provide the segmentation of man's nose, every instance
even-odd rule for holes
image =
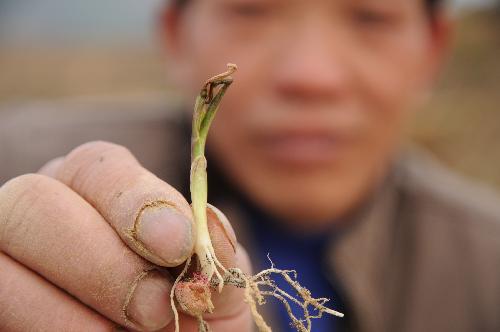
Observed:
[[[349,78],[348,71],[348,65],[345,60],[345,52],[342,48],[341,35],[333,30],[333,25],[318,20],[313,17],[302,17],[294,26],[293,30],[289,30],[287,35],[280,40],[275,59],[273,69],[275,87],[282,97],[299,102],[326,102],[339,97],[345,93]]]

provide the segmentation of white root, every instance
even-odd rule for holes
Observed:
[[[212,244],[210,243],[197,247],[196,252],[200,262],[201,268],[201,273],[206,276],[209,281],[213,284],[217,285],[219,293],[222,291],[224,284],[224,279],[222,275],[219,271],[219,268],[224,274],[228,273],[227,269],[220,263],[215,254]],[[216,280],[212,280],[215,274]]]
[[[175,303],[175,291],[176,287],[183,277],[184,278],[189,267],[191,262],[191,257],[189,257],[186,262],[184,267],[181,273],[177,276],[176,280],[175,280],[170,293],[170,299],[171,305],[174,315],[175,328],[175,332],[179,332],[179,317],[177,309]]]
[[[247,276],[240,270],[236,268],[226,269],[217,259],[213,251],[207,248],[205,256],[198,256],[201,266],[201,272],[210,277],[208,285],[218,288],[219,292],[227,285],[244,288],[244,298],[249,306],[255,324],[260,332],[271,332],[271,329],[257,309],[257,305],[264,305],[267,297],[273,297],[283,304],[291,320],[292,325],[298,332],[310,332],[312,327],[312,319],[321,318],[323,314],[327,314],[341,317],[345,315],[324,305],[330,300],[326,298],[313,298],[309,290],[301,286],[297,280],[297,274],[295,270],[285,270],[277,269],[271,260],[271,268],[262,271],[253,276]],[[180,275],[176,278],[170,295],[175,321],[175,331],[179,332],[179,320],[174,298],[176,286],[186,275],[191,259],[189,259]],[[272,277],[281,277],[292,287],[294,294],[279,288]],[[198,316],[200,331],[209,331],[208,323],[200,316]],[[301,317],[295,316],[291,307],[291,303],[302,309]]]
[[[247,276],[238,269],[230,269],[232,281],[227,281],[226,284],[240,285],[245,288],[244,296],[246,301],[249,305],[254,321],[260,332],[270,332],[271,329],[257,310],[257,304],[262,305],[266,303],[265,297],[273,297],[282,303],[285,307],[295,329],[301,332],[310,332],[312,327],[312,319],[321,318],[323,314],[328,314],[340,317],[345,315],[324,305],[330,300],[326,298],[313,298],[309,290],[301,286],[297,281],[297,273],[293,270],[281,270],[276,268],[270,258],[271,268],[264,270],[253,276]],[[291,294],[278,287],[272,276],[281,276],[291,286],[295,293],[294,295]],[[293,313],[290,304],[291,302],[302,309],[302,317],[296,317]]]
[[[281,270],[276,268],[271,261],[271,268],[264,270],[253,276],[247,276],[240,270],[236,268],[227,269],[224,275],[224,286],[230,285],[244,289],[244,297],[245,301],[249,306],[254,321],[257,327],[260,332],[271,332],[271,329],[257,309],[257,305],[264,305],[266,302],[266,297],[273,297],[283,304],[291,320],[292,325],[298,332],[310,332],[312,328],[312,319],[320,318],[325,314],[343,317],[344,314],[329,308],[324,305],[330,300],[326,298],[313,298],[309,290],[301,286],[297,281],[297,273],[293,270]],[[278,287],[271,276],[280,276],[291,286],[295,294],[291,294]],[[294,315],[291,306],[292,303],[302,309],[302,316],[298,317]],[[201,326],[208,327],[207,323],[199,316]]]

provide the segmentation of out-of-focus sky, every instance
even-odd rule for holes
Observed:
[[[93,45],[98,44],[142,44],[149,47],[152,43],[152,39],[156,9],[164,0],[0,0],[0,45],[5,44],[21,46],[37,46],[41,44],[45,45],[70,46],[76,44],[89,43]],[[492,4],[496,0],[454,0],[449,2],[456,8],[465,9],[484,7]]]
[[[70,47],[75,44],[89,43],[94,44],[125,44],[129,43],[151,45],[151,37],[155,19],[156,10],[163,0],[0,0],[0,44],[4,44],[20,46],[43,44],[45,46],[53,45]]]
[[[495,0],[452,0],[454,1],[450,1],[453,6],[457,8],[479,8],[489,6],[493,4],[494,4]]]

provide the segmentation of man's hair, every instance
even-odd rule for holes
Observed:
[[[428,11],[433,17],[435,13],[436,13],[443,4],[446,1],[442,0],[425,0],[425,4]]]
[[[433,17],[446,0],[424,0],[426,8],[429,14]],[[171,0],[171,4],[175,7],[180,9],[181,8],[185,6],[190,0]]]

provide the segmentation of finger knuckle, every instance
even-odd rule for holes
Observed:
[[[83,158],[93,160],[98,160],[103,157],[107,155],[118,154],[126,154],[132,156],[131,152],[123,146],[114,143],[103,141],[92,141],[81,145],[72,150],[68,155],[66,159],[78,158]]]
[[[105,141],[92,141],[79,146],[70,152],[66,157],[59,173],[58,174],[58,179],[72,187],[74,181],[77,179],[82,181],[92,174],[92,172],[97,166],[102,164],[106,161],[128,161],[137,162],[135,158],[129,150],[123,146]]]
[[[0,245],[8,239],[9,235],[16,231],[20,227],[24,220],[23,216],[27,210],[36,207],[36,199],[38,196],[43,194],[44,183],[50,180],[46,177],[38,174],[25,174],[12,179],[0,187]]]

